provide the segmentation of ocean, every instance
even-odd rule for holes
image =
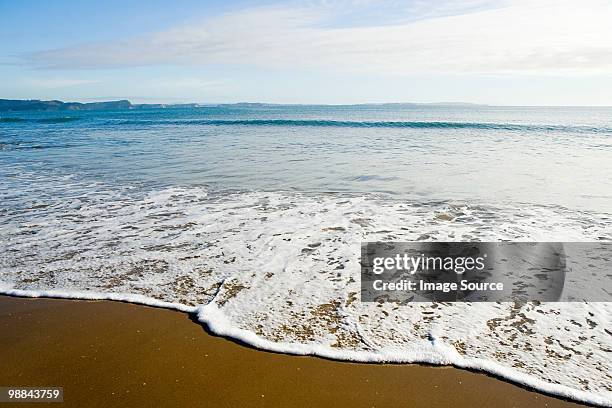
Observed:
[[[118,299],[194,312],[216,334],[237,338],[258,348],[298,354],[312,354],[343,360],[448,364],[484,371],[546,392],[603,405],[612,405],[611,303],[418,303],[401,306],[391,303],[360,303],[359,254],[361,241],[611,241],[612,233],[612,108],[497,107],[462,105],[382,105],[324,106],[240,104],[186,108],[108,111],[20,112],[0,113],[0,292],[9,294]]]

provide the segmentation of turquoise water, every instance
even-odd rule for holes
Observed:
[[[552,108],[385,105],[377,106],[299,106],[235,105],[229,106],[138,111],[40,112],[0,113],[0,163],[4,175],[13,175],[21,171],[54,172],[117,184],[136,183],[143,186],[204,185],[215,190],[243,190],[333,192],[382,192],[418,200],[465,200],[482,203],[522,203],[552,205],[600,211],[612,211],[612,108]]]
[[[367,241],[547,241],[578,242],[612,241],[612,108],[532,108],[404,106],[250,106],[135,111],[0,113],[0,294],[114,299],[191,311],[212,331],[267,350],[373,362],[427,362],[483,370],[534,388],[591,403],[610,405],[610,323],[612,303],[413,303],[398,308],[394,303],[359,302],[360,244]],[[564,285],[583,289],[591,283],[589,267],[573,268]]]

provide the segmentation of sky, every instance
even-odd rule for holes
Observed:
[[[504,105],[551,105],[612,106],[612,0],[403,0],[323,0],[269,1],[144,0],[92,2],[61,0],[50,1],[0,0],[0,98],[84,101],[127,99],[139,103],[175,103],[184,102],[217,103],[245,102],[341,104],[399,102],[465,102]]]

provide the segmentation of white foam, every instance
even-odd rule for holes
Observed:
[[[38,174],[15,193],[0,204],[4,220],[0,225],[0,292],[15,295],[120,300],[196,313],[217,334],[236,338],[255,347],[292,354],[311,354],[335,359],[374,362],[420,362],[444,364],[485,371],[543,391],[594,404],[612,405],[609,348],[611,303],[489,304],[420,303],[402,306],[358,302],[360,241],[465,240],[547,240],[586,241],[611,238],[608,215],[541,206],[490,207],[463,203],[420,203],[388,200],[374,195],[271,193],[262,192],[214,194],[199,188],[173,188],[147,192],[128,188],[120,189]]]
[[[4,295],[13,296],[35,298],[52,298],[65,299],[88,300],[105,300],[125,302],[154,307],[169,309],[187,313],[196,313],[199,308],[186,306],[179,303],[166,302],[144,296],[139,294],[119,293],[86,292],[82,292],[59,290],[25,290],[15,289],[5,283],[0,282],[0,293]]]
[[[466,358],[462,356],[453,348],[432,338],[430,348],[416,352],[407,352],[401,348],[387,347],[371,352],[337,349],[319,344],[308,345],[293,343],[274,342],[261,338],[251,331],[235,327],[224,315],[222,311],[213,303],[196,307],[189,307],[181,304],[165,302],[139,295],[115,293],[83,292],[73,292],[57,290],[30,291],[13,289],[0,281],[0,293],[5,295],[36,298],[41,297],[66,299],[119,301],[155,307],[171,309],[187,313],[197,313],[198,320],[204,324],[216,335],[235,339],[259,349],[295,355],[309,355],[337,360],[370,363],[421,363],[443,365],[452,365],[456,367],[486,372],[511,381],[546,393],[601,406],[612,406],[610,398],[560,385],[550,383],[521,373],[492,361]]]
[[[400,348],[385,347],[374,352],[340,350],[318,344],[306,345],[301,344],[272,342],[259,337],[253,332],[235,327],[223,314],[215,304],[213,303],[198,307],[198,319],[217,335],[234,338],[257,348],[283,353],[299,355],[310,355],[339,360],[372,363],[421,363],[445,365],[451,365],[461,368],[483,371],[546,393],[593,404],[604,406],[612,406],[612,400],[609,395],[599,395],[565,386],[547,382],[532,376],[527,375],[489,360],[463,357],[453,348],[433,338],[430,347],[423,350],[408,352]]]

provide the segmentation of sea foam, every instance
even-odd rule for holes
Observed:
[[[610,303],[418,303],[402,306],[391,303],[359,303],[359,254],[361,241],[390,240],[488,241],[501,240],[531,241],[546,240],[585,241],[610,239],[609,215],[550,206],[490,206],[461,202],[422,202],[398,200],[375,194],[314,194],[283,192],[215,192],[199,187],[177,187],[152,190],[87,183],[77,178],[25,173],[23,187],[7,195],[0,208],[3,218],[0,228],[0,292],[13,295],[119,300],[195,313],[216,334],[235,338],[258,348],[294,354],[309,354],[343,360],[375,362],[420,362],[444,364],[485,371],[541,391],[599,405],[612,405],[610,354]]]

